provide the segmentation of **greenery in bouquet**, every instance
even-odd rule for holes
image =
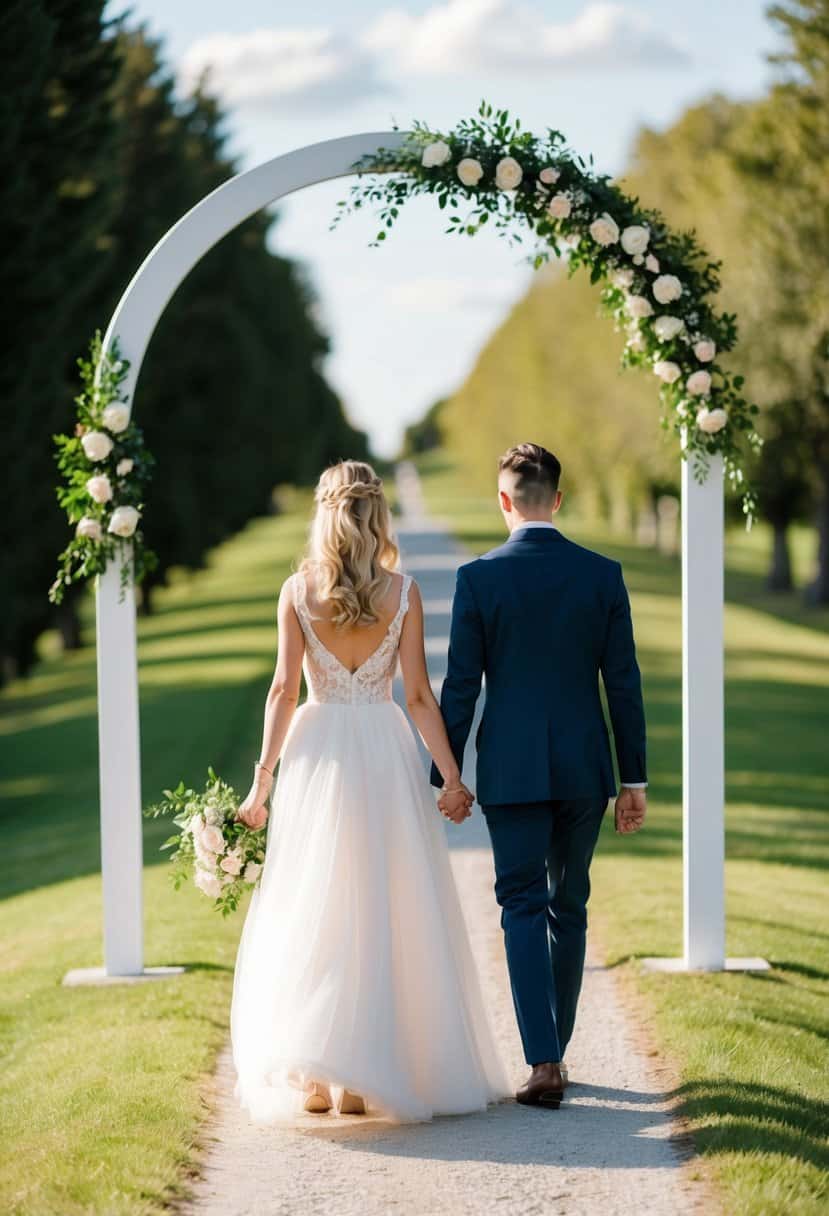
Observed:
[[[187,787],[181,780],[174,789],[163,789],[164,799],[144,810],[145,816],[154,818],[170,816],[180,830],[169,836],[159,848],[172,851],[170,858],[173,867],[171,877],[176,890],[192,876],[195,886],[215,902],[215,906],[225,916],[236,909],[243,894],[258,881],[264,863],[266,838],[264,826],[253,829],[235,818],[241,801],[232,786],[217,776],[212,767],[208,767],[208,775],[203,793]]]

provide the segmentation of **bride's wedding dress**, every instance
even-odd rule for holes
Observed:
[[[294,602],[306,641],[304,669],[310,697],[294,714],[272,795],[263,873],[251,899],[238,950],[231,1013],[232,1048],[237,1077],[234,1094],[257,1123],[292,1117],[303,1107],[302,1083],[312,1080],[346,1088],[364,1098],[369,1112],[401,1122],[479,1110],[510,1092],[485,1011],[451,869],[445,836],[408,721],[391,694],[411,578],[404,577],[399,608],[381,645],[352,674],[323,644],[315,632],[306,600],[304,576],[294,574]]]

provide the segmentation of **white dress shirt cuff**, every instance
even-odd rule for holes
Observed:
[[[624,787],[633,789],[640,788],[646,788],[648,784],[647,782],[629,782],[623,781],[619,783]]]

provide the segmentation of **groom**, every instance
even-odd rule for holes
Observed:
[[[533,1071],[516,1095],[518,1102],[557,1109],[568,1078],[562,1062],[573,1028],[584,964],[590,863],[608,800],[617,793],[609,740],[600,700],[599,672],[605,689],[622,785],[615,804],[616,830],[631,833],[643,825],[646,807],[645,720],[628,597],[619,563],[570,542],[551,522],[561,503],[559,460],[542,446],[526,443],[510,449],[499,462],[498,499],[510,536],[508,542],[459,568],[453,604],[447,674],[442,688],[441,708],[455,759],[461,765],[483,676],[487,695],[477,738],[477,794],[490,833],[512,993],[526,1060]],[[468,811],[462,791],[443,793],[438,803],[446,816],[460,823]],[[443,786],[441,775],[433,765],[432,784]]]

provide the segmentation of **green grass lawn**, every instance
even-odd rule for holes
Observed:
[[[638,991],[648,1028],[679,1067],[682,1099],[700,1149],[723,1189],[728,1214],[805,1216],[827,1210],[829,1051],[829,922],[825,874],[829,850],[829,612],[806,609],[797,595],[774,597],[762,588],[767,534],[734,530],[728,537],[726,591],[727,945],[730,955],[764,955],[774,966],[769,974],[645,975],[635,960],[644,956],[682,954],[681,777],[681,628],[679,563],[587,527],[564,514],[558,523],[573,539],[622,560],[631,595],[649,725],[650,810],[647,831],[633,837],[616,837],[609,815],[593,868],[592,915],[608,960]],[[428,501],[473,551],[482,551],[504,540],[504,528],[493,499],[471,499],[456,492],[449,470],[433,466],[424,480]],[[803,532],[795,537],[795,569],[805,578],[814,540]]]
[[[179,978],[128,987],[65,989],[60,980],[68,968],[99,964],[102,959],[98,813],[95,645],[66,656],[55,655],[55,639],[44,638],[43,659],[28,679],[18,681],[0,695],[0,788],[7,865],[3,869],[0,1121],[4,1152],[0,1173],[0,1211],[24,1216],[161,1212],[193,1154],[194,1138],[205,1112],[204,1084],[225,1034],[240,917],[223,920],[194,889],[174,893],[158,846],[168,833],[164,821],[145,821],[146,964],[186,963],[190,970]],[[143,801],[147,805],[180,776],[200,786],[208,763],[245,793],[259,748],[264,702],[275,659],[277,594],[302,546],[307,512],[302,501],[296,514],[258,520],[213,553],[209,568],[193,575],[179,570],[170,587],[158,593],[156,613],[139,621]],[[95,642],[92,595],[83,604],[86,639]]]

